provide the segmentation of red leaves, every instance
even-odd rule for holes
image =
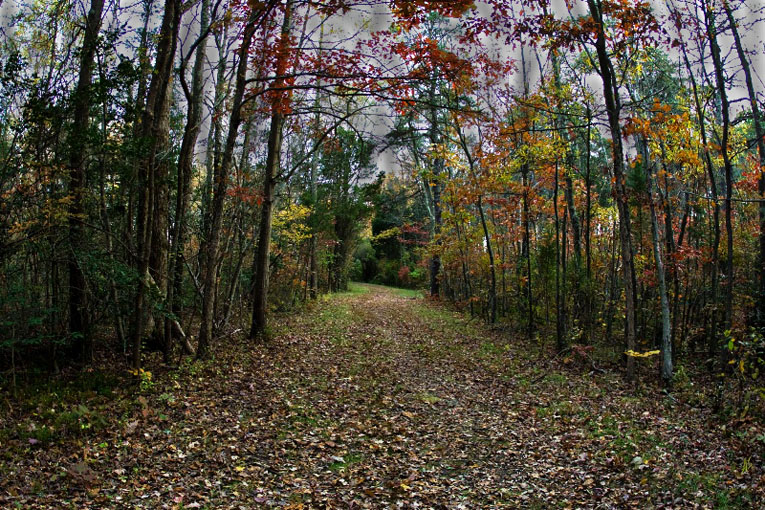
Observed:
[[[245,203],[252,205],[254,204],[261,205],[262,201],[262,193],[260,189],[247,186],[232,186],[227,189],[226,194],[230,197],[235,198]]]
[[[524,10],[517,18],[511,13],[504,13],[504,18],[498,16],[497,25],[511,27],[509,40],[537,45],[543,45],[554,50],[561,48],[572,50],[583,45],[592,44],[597,34],[601,29],[601,22],[591,16],[582,16],[571,18],[555,16],[547,12],[549,2],[540,2],[526,0],[525,4],[531,7],[530,13],[524,15]],[[601,15],[606,25],[606,39],[613,52],[625,51],[630,45],[649,46],[655,43],[656,36],[662,31],[649,3],[631,0],[606,0],[601,3]],[[584,5],[569,1],[568,5],[575,13],[577,7]]]
[[[443,41],[419,32],[421,24],[432,11],[452,20],[464,16],[474,6],[472,1],[421,0],[417,1],[392,1],[390,5],[394,19],[393,30],[380,31],[360,37],[354,35],[355,47],[333,35],[320,44],[311,38],[318,36],[316,31],[298,35],[299,27],[311,25],[345,13],[351,5],[346,1],[334,0],[317,6],[312,3],[280,3],[270,10],[256,32],[250,54],[254,73],[250,95],[258,100],[259,110],[267,115],[271,110],[290,115],[299,101],[293,96],[297,91],[311,90],[319,86],[326,90],[344,91],[391,98],[398,113],[405,114],[415,106],[415,83],[431,80],[436,74],[459,96],[475,89],[480,75],[484,75],[487,83],[505,74],[508,68],[487,56],[479,41],[462,30],[463,36],[453,38],[454,44],[447,48]],[[285,17],[290,17],[291,23],[285,24]],[[251,8],[260,8],[258,4],[251,4]]]
[[[458,18],[462,16],[469,10],[475,7],[475,3],[471,0],[392,0],[391,5],[391,10],[398,21],[406,30],[410,30],[423,22],[430,13],[434,12],[449,18]]]
[[[408,74],[408,78],[416,80],[427,80],[436,71],[441,74],[448,80],[455,81],[465,75],[473,77],[474,73],[471,62],[467,59],[458,57],[455,53],[441,48],[438,42],[426,36],[422,36],[411,42],[398,42],[391,47],[392,52],[399,56],[403,61],[417,65]]]
[[[421,224],[406,224],[401,226],[401,234],[397,240],[403,244],[424,246],[428,244],[429,237],[429,232],[423,228]]]

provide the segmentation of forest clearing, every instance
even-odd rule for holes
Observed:
[[[130,387],[130,376],[100,371],[97,384],[86,376],[56,389],[57,399],[43,392],[29,397],[26,408],[10,411],[1,423],[0,506],[8,508],[330,508],[758,508],[764,499],[762,454],[749,448],[746,435],[765,433],[761,426],[745,422],[726,428],[709,410],[692,405],[701,397],[690,383],[669,397],[654,386],[629,387],[617,371],[593,371],[588,359],[561,358],[550,364],[544,348],[522,346],[459,313],[402,290],[353,284],[349,293],[338,294],[282,322],[268,346],[251,346],[238,342],[211,361],[145,377],[138,392]],[[26,431],[21,439],[9,441],[6,434],[14,422]]]

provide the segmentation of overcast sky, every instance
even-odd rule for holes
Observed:
[[[357,34],[362,37],[372,31],[385,30],[390,26],[391,18],[385,5],[378,5],[367,11],[355,10],[343,17],[336,17],[326,26],[325,41],[338,40]],[[132,50],[127,37],[136,37],[130,33],[141,26],[143,3],[139,0],[107,0],[108,4],[119,1],[120,10],[116,19],[113,8],[106,8],[104,26],[113,26],[126,23],[129,30],[127,35],[115,49],[117,53],[129,56]],[[755,78],[755,86],[760,94],[765,88],[762,75],[765,61],[765,45],[760,34],[765,33],[761,23],[742,32],[745,46],[756,56],[752,68]],[[198,33],[198,6],[184,16],[184,26],[179,47],[180,52],[186,52]],[[2,37],[13,36],[13,29],[8,22],[19,9],[19,3],[15,0],[0,0],[0,25],[3,29]],[[545,54],[536,55],[529,49],[525,49],[526,69],[533,87],[540,74],[538,62],[546,69],[549,63]],[[739,16],[749,22],[761,17],[764,0],[748,0],[744,8],[739,11]],[[379,111],[366,122],[375,126],[370,129],[377,135],[382,136],[390,129],[390,119]],[[728,37],[722,37],[721,44],[731,66],[729,73],[736,73],[739,68],[738,59],[731,47],[733,41]],[[207,88],[210,96],[213,70],[218,58],[214,44],[208,42]],[[378,165],[382,171],[398,167],[390,152],[381,155]],[[560,17],[568,16],[563,0],[552,0],[550,9]],[[660,19],[665,19],[667,12],[667,2],[653,0],[651,4]],[[746,96],[741,73],[737,73],[739,85],[730,92],[733,100]],[[504,46],[499,48],[504,56],[521,61],[520,48],[512,49]],[[162,1],[155,0],[155,15],[150,26],[157,27],[160,20]],[[597,93],[602,86],[598,78],[592,75],[587,84]],[[522,73],[518,72],[507,77],[520,91]],[[200,149],[204,150],[203,144],[209,124],[207,119],[200,138]],[[83,15],[88,4],[78,0],[75,7]],[[483,13],[487,12],[487,5],[478,1],[478,9]],[[734,103],[734,108],[739,109],[745,107],[743,102]],[[586,2],[578,2],[579,9],[584,9]],[[572,14],[584,14],[583,10]]]

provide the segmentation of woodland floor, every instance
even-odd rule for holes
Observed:
[[[0,508],[545,508],[762,508],[765,485],[761,425],[750,422],[724,423],[707,410],[690,406],[682,392],[671,398],[652,385],[626,386],[619,371],[593,372],[589,362],[552,357],[541,347],[531,348],[504,332],[489,330],[475,320],[407,292],[373,286],[354,286],[352,292],[328,297],[301,313],[278,319],[268,346],[251,346],[228,337],[229,346],[217,345],[217,359],[202,363],[185,362],[178,370],[158,370],[139,387],[128,386],[129,376],[99,372],[20,399],[0,397],[0,443]]]

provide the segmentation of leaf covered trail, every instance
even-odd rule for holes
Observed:
[[[108,415],[109,424],[97,433],[50,443],[45,448],[12,438],[7,442],[18,452],[0,458],[0,507],[18,504],[25,508],[514,508],[757,508],[762,501],[763,473],[758,451],[738,443],[735,434],[720,442],[720,426],[706,412],[681,404],[650,387],[634,390],[623,385],[620,374],[591,374],[587,365],[545,366],[523,343],[429,302],[384,287],[366,286],[325,299],[310,310],[281,321],[269,345],[232,347],[219,359],[159,375],[140,396],[124,394]]]

